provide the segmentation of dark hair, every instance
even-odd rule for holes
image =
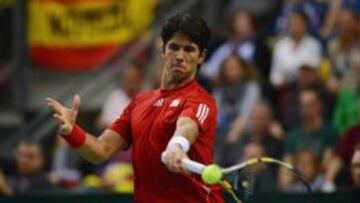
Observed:
[[[191,14],[186,13],[184,14],[179,14],[172,17],[163,25],[161,32],[161,37],[165,47],[165,45],[176,33],[180,33],[187,36],[199,47],[200,51],[203,51],[209,43],[211,36],[210,30],[206,23],[199,17],[195,16]]]
[[[291,15],[295,15],[301,18],[305,24],[306,28],[309,28],[310,24],[310,19],[309,17],[303,9],[299,8],[298,9],[294,9],[291,14]]]
[[[23,139],[18,142],[16,146],[16,151],[17,151],[20,145],[32,146],[36,146],[39,150],[41,156],[44,156],[44,150],[42,144],[37,140],[30,138],[25,138],[27,139]]]

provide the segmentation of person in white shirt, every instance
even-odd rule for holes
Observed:
[[[105,128],[109,126],[127,106],[130,102],[132,97],[141,90],[142,84],[143,86],[144,76],[143,71],[139,67],[134,64],[130,64],[130,66],[126,67],[123,71],[121,77],[121,83],[120,87],[111,92],[105,101],[97,123],[99,128]]]
[[[313,37],[310,36],[308,32],[308,19],[306,15],[302,10],[296,10],[291,14],[290,18],[288,30],[289,34],[283,37],[276,43],[273,54],[273,58],[270,76],[270,80],[273,85],[278,88],[285,86],[289,83],[296,80],[296,76],[299,68],[304,65],[308,65],[313,67],[317,67],[320,65],[321,57],[321,45],[319,41]]]

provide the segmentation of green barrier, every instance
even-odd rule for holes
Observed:
[[[132,203],[134,198],[130,195],[60,195],[40,195],[38,196],[27,196],[5,197],[0,197],[0,203]],[[258,198],[249,203],[307,203],[307,196],[303,194],[269,194],[267,195],[263,195],[256,197]],[[352,193],[336,193],[332,194],[314,194],[312,198],[312,203],[359,203],[360,201],[358,194]],[[234,202],[226,196],[226,202]]]

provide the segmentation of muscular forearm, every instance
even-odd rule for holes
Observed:
[[[77,151],[81,157],[92,163],[97,164],[102,162],[106,160],[116,152],[116,151],[125,149],[128,145],[126,141],[119,135],[113,131],[111,130],[106,130],[98,137],[96,137],[88,133],[86,133],[85,137],[86,135],[85,143],[78,148]]]
[[[199,133],[199,130],[197,124],[190,118],[184,117],[180,117],[177,122],[177,126],[174,136],[182,136],[186,138],[189,142],[191,144],[195,141]]]

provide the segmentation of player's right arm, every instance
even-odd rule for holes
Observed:
[[[118,150],[125,149],[128,145],[127,141],[115,131],[108,129],[107,128],[98,138],[88,133],[81,130],[85,140],[81,142],[81,146],[76,147],[77,152],[85,159],[93,163],[99,163],[106,160],[111,156]],[[76,121],[78,113],[80,103],[80,99],[79,95],[75,95],[73,101],[72,107],[68,108],[64,106],[57,101],[51,98],[46,98],[47,103],[50,108],[54,111],[54,118],[58,121],[59,125],[59,132],[65,139],[69,136],[72,136],[73,131],[76,126]]]

